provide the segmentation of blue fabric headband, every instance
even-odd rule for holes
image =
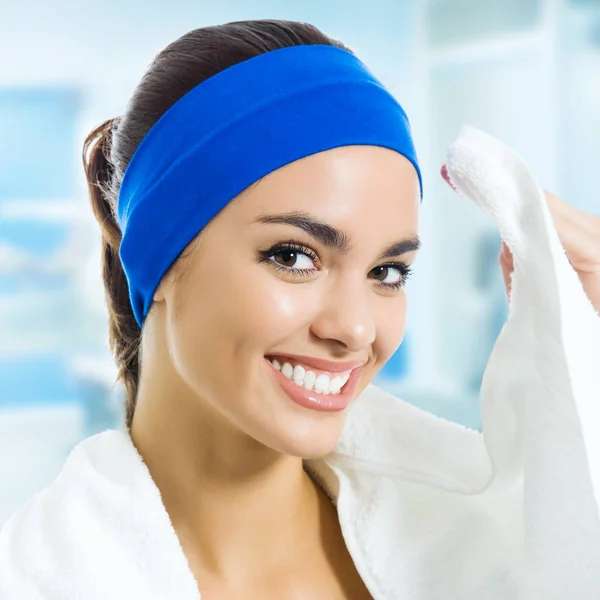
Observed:
[[[374,145],[396,150],[415,166],[422,190],[422,179],[407,117],[401,106],[358,58],[348,51],[329,45],[305,45],[274,50],[241,62],[207,79],[186,94],[164,113],[142,140],[126,170],[119,193],[118,218],[122,234],[120,257],[128,281],[130,300],[136,320],[141,327],[152,303],[154,293],[165,273],[195,236],[236,196],[249,186],[276,169],[309,155],[345,145]]]

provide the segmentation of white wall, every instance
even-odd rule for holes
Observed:
[[[188,0],[157,1],[141,3],[130,0],[104,0],[98,3],[55,0],[44,2],[37,0],[24,0],[6,5],[4,0],[0,10],[0,55],[11,59],[0,61],[0,84],[45,83],[72,83],[86,88],[91,103],[106,115],[120,112],[127,96],[155,54],[167,44],[191,29],[229,21],[256,18],[279,18],[311,22],[349,45],[383,77],[390,79],[407,79],[411,60],[410,18],[412,3],[407,0],[394,2],[382,1],[341,0],[293,2],[266,0],[251,3],[238,0],[222,0],[218,2],[204,2]],[[390,50],[397,55],[389,62]]]

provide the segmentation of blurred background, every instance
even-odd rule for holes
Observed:
[[[425,181],[421,236],[424,243],[409,288],[409,309],[406,339],[375,382],[402,398],[445,418],[480,430],[479,388],[487,360],[508,313],[497,257],[501,241],[491,219],[468,200],[455,196],[439,178],[439,166],[462,124],[471,124],[505,141],[520,153],[546,189],[550,189],[580,209],[600,215],[600,197],[595,179],[600,140],[600,0],[221,0],[217,3],[187,0],[104,0],[101,4],[68,0],[0,0],[0,219],[0,525],[27,497],[49,483],[57,474],[69,451],[84,437],[121,424],[123,397],[107,347],[107,320],[100,274],[99,233],[89,209],[80,157],[84,137],[97,124],[122,112],[132,91],[154,56],[168,43],[193,28],[236,20],[270,18],[309,21],[353,49],[403,104],[412,123]]]

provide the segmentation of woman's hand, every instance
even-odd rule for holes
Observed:
[[[577,273],[585,291],[596,311],[600,314],[600,217],[578,210],[557,196],[545,191],[546,199],[561,243],[571,264]],[[513,256],[506,244],[502,242],[501,250],[499,256],[499,262],[504,280],[507,297],[510,301],[511,286],[510,277],[514,268]],[[445,165],[442,165],[441,172],[442,176],[447,183],[451,185]]]
[[[546,199],[561,243],[571,264],[577,273],[584,289],[596,312],[600,313],[600,218],[575,208],[557,196],[545,191]],[[499,257],[499,261],[505,285],[507,296],[510,300],[510,276],[514,268],[513,256],[503,241]]]

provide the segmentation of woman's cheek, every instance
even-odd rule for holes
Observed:
[[[376,336],[374,344],[374,350],[377,357],[377,362],[379,367],[389,360],[399,347],[403,341],[406,330],[407,304],[406,293],[402,292],[394,299],[386,299],[388,302],[382,302],[377,306],[376,321]]]
[[[278,280],[263,283],[264,287],[258,284],[253,287],[252,292],[247,299],[245,320],[248,325],[257,331],[264,338],[266,343],[276,343],[304,328],[309,328],[318,306],[322,303],[322,296],[320,286],[309,283],[294,283]]]

